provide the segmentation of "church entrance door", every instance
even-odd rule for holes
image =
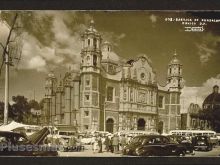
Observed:
[[[106,122],[106,131],[112,133],[113,133],[114,125],[114,120],[111,118],[109,118]]]
[[[137,130],[145,130],[145,123],[146,123],[144,119],[142,118],[140,118],[137,122]]]

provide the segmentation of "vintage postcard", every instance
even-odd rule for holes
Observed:
[[[220,157],[220,95],[219,91],[220,81],[220,16],[220,11],[94,11],[51,10],[23,11],[1,10],[0,15],[0,156],[28,156],[95,157],[147,157],[151,156],[196,157]]]

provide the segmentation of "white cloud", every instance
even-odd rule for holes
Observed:
[[[78,32],[74,32],[63,22],[73,18],[69,18],[69,15],[64,12],[56,12],[52,11],[48,12],[44,12],[32,12],[34,13],[38,23],[40,23],[41,18],[49,16],[53,17],[52,18],[52,26],[50,30],[53,33],[54,37],[53,41],[46,46],[41,43],[34,35],[30,33],[24,32],[23,37],[23,42],[22,59],[19,66],[20,69],[34,69],[38,71],[46,71],[57,68],[62,66],[67,68],[70,64],[74,65],[80,62],[80,58],[81,44],[80,35]],[[80,24],[75,26],[82,28],[85,26]],[[36,60],[40,60],[39,65],[35,64]],[[79,68],[73,67],[72,68],[79,70]],[[41,69],[37,68],[40,67]]]
[[[5,22],[1,20],[0,21],[0,42],[3,44],[5,44],[7,37],[9,33],[9,28]]]
[[[35,56],[31,58],[28,64],[28,68],[32,69],[36,69],[35,68],[39,71],[45,70],[44,69],[45,64],[46,66],[46,61],[40,56]]]
[[[4,47],[6,43],[6,42],[9,32],[9,28],[5,22],[0,19],[0,42]],[[0,56],[2,54],[3,50],[2,46],[0,46]],[[2,58],[3,57],[0,57],[0,62]]]
[[[216,55],[217,49],[218,49],[218,45],[220,42],[220,36],[214,34],[210,32],[208,32],[204,34],[201,39],[202,42],[200,43],[196,43],[196,46],[198,50],[198,56],[199,54],[201,64],[204,65],[215,55]]]
[[[200,57],[200,61],[202,65],[203,63],[203,65],[207,63],[213,55],[214,54],[216,53],[216,50],[209,48],[208,47],[206,44],[196,44],[197,47],[199,51],[198,52],[198,53]]]
[[[113,32],[101,32],[102,37],[104,41],[108,41],[109,42],[114,46],[118,47],[122,39],[126,37],[126,34],[124,33],[119,34],[121,35],[116,34]]]
[[[75,21],[77,17],[75,12],[71,12],[67,11],[63,12],[55,11],[35,11],[28,13],[30,14],[28,18],[32,25],[35,29],[34,30],[26,29],[23,30],[22,39],[22,55],[21,60],[18,66],[18,69],[29,69],[36,70],[40,72],[46,72],[52,69],[63,67],[69,68],[70,65],[73,70],[79,71],[79,64],[81,60],[81,54],[80,56],[81,48],[81,34],[87,27],[86,25],[79,23]],[[116,47],[122,39],[127,35],[123,33],[118,35],[112,32],[104,32],[103,38],[108,40]],[[89,21],[91,18],[90,14],[83,17],[84,21]],[[113,52],[113,58],[118,60],[119,56]],[[44,31],[48,32],[48,31],[52,34],[44,33]],[[36,35],[40,35],[45,35],[44,37]],[[45,20],[47,20],[45,24],[44,23]],[[44,41],[42,43],[42,37]],[[49,26],[45,25],[48,24]],[[50,29],[43,29],[48,28]]]

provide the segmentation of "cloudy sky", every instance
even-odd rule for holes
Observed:
[[[219,18],[219,13],[186,12],[146,11],[95,11],[30,11],[20,12],[19,13],[18,25],[22,27],[22,34],[19,41],[22,45],[22,54],[20,62],[14,61],[14,67],[11,68],[10,77],[10,96],[20,94],[33,99],[35,93],[36,100],[40,100],[44,95],[44,87],[46,74],[51,70],[54,70],[57,77],[70,67],[75,70],[79,70],[80,52],[81,43],[80,42],[80,35],[87,27],[92,18],[95,22],[95,27],[102,35],[104,40],[110,41],[114,46],[114,51],[120,58],[125,59],[134,58],[141,54],[145,54],[149,57],[156,72],[158,81],[161,85],[165,85],[167,65],[171,59],[175,49],[184,67],[184,71],[185,88],[183,90],[182,99],[185,109],[191,101],[201,104],[205,96],[211,92],[213,84],[220,84],[220,71],[219,67],[220,59],[220,27],[219,23],[208,23],[204,25],[205,31],[201,32],[185,32],[182,22],[175,22],[165,21],[166,18],[189,18],[193,19],[214,18]],[[10,24],[14,12],[6,11],[2,11],[0,16]],[[4,42],[8,32],[8,28],[1,22],[0,30],[1,42]],[[4,74],[1,74],[0,81],[0,100],[4,100]]]

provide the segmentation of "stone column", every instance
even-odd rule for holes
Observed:
[[[51,99],[51,122],[54,123],[56,114],[56,94],[54,94]]]
[[[61,91],[57,91],[56,96],[56,117],[58,121],[58,123],[61,123],[61,115],[62,109],[61,111],[62,107],[62,104]]]
[[[70,85],[67,84],[65,87],[65,104],[64,117],[64,121],[66,125],[70,125],[71,123],[71,89]]]

